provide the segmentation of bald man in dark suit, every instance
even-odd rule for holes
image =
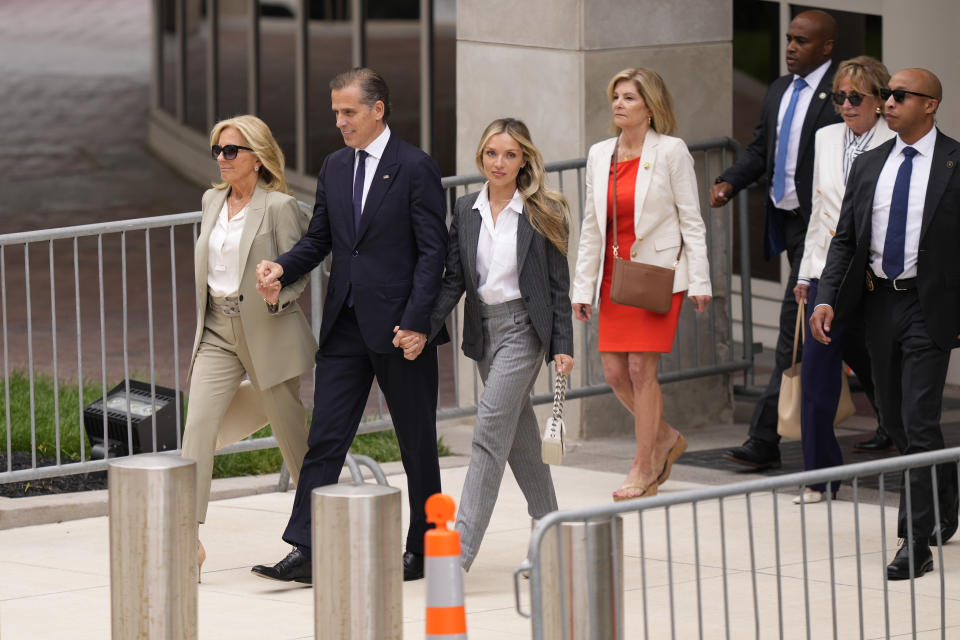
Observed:
[[[893,75],[884,93],[886,120],[897,137],[860,156],[851,167],[836,234],[832,240],[810,323],[813,337],[824,344],[830,342],[830,326],[862,311],[866,320],[866,339],[882,422],[901,454],[943,449],[944,442],[940,424],[942,399],[951,349],[957,346],[960,329],[960,206],[960,144],[936,130],[934,118],[942,96],[940,81],[929,70],[908,68]],[[930,544],[937,544],[937,527],[944,543],[958,530],[957,468],[952,464],[938,467],[936,493],[928,469],[914,469],[901,491],[898,536],[906,541],[886,569],[889,581],[921,576],[933,568]],[[940,522],[935,521],[934,500],[939,504]],[[911,510],[907,511],[906,492],[909,487]]]

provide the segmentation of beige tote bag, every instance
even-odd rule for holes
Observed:
[[[783,372],[778,402],[778,419],[777,432],[783,437],[794,439],[802,439],[801,420],[802,390],[801,385],[801,363],[797,362],[798,340],[805,339],[805,305],[802,301],[798,306],[791,366]],[[852,399],[847,376],[842,367],[841,372],[841,391],[834,423],[836,425],[854,414],[856,409]]]

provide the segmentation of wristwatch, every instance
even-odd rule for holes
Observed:
[[[270,313],[275,313],[278,311],[279,307],[279,301],[276,303],[271,303],[265,300],[265,303],[267,308]]]

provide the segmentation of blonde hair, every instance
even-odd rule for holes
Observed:
[[[231,127],[237,130],[252,149],[262,165],[259,170],[258,181],[265,190],[289,193],[284,171],[285,165],[285,157],[267,124],[258,117],[251,115],[242,115],[220,121],[215,124],[210,133],[210,142],[211,146],[218,144],[220,136],[224,130]],[[229,185],[225,181],[211,185],[216,189],[226,189]]]
[[[677,123],[673,108],[671,96],[661,76],[655,71],[644,68],[627,68],[615,74],[608,84],[607,91],[608,98],[612,103],[615,86],[622,81],[632,81],[651,113],[651,128],[658,133],[669,134],[675,130]],[[613,132],[618,135],[621,129],[612,123]]]
[[[532,227],[554,245],[563,255],[567,255],[567,246],[569,234],[569,204],[564,196],[546,185],[544,164],[540,152],[532,142],[528,128],[522,121],[512,118],[500,118],[490,123],[483,132],[476,153],[475,160],[480,172],[484,173],[482,158],[483,152],[491,137],[503,133],[510,135],[519,145],[523,154],[524,164],[517,176],[517,188],[524,200],[525,209]]]
[[[879,98],[881,89],[886,87],[891,76],[884,64],[873,57],[862,55],[844,61],[839,64],[833,80],[832,90],[835,94],[839,89],[840,82],[845,78],[849,79],[853,89],[862,94]],[[835,109],[839,114],[841,107],[834,103]],[[882,111],[884,101],[880,99]]]

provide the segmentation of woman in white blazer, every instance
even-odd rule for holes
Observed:
[[[296,300],[307,284],[307,277],[285,288],[274,287],[264,298],[257,291],[256,265],[291,248],[306,230],[309,220],[294,198],[287,194],[283,154],[265,122],[248,114],[216,123],[210,135],[213,157],[217,160],[223,182],[203,194],[202,219],[195,250],[195,278],[198,321],[190,367],[189,403],[181,454],[197,462],[197,522],[204,522],[209,498],[214,450],[240,440],[269,422],[292,477],[296,482],[307,447],[306,416],[300,397],[300,375],[312,367],[317,346],[309,325]],[[198,540],[198,574],[206,554]]]
[[[895,135],[888,127],[882,114],[883,103],[879,90],[887,86],[889,73],[883,64],[869,56],[860,56],[840,63],[833,82],[833,100],[844,122],[821,128],[816,132],[812,207],[798,279],[794,292],[798,303],[815,301],[820,276],[824,268],[831,240],[836,231],[850,168],[858,155],[883,143]],[[841,390],[842,362],[846,361],[854,370],[873,405],[873,385],[861,321],[844,327],[833,325],[829,346],[810,339],[803,344],[801,376],[802,399],[801,420],[804,467],[809,470],[839,465],[844,462],[833,428]],[[819,502],[826,488],[826,484],[811,485],[793,501],[797,504]],[[807,305],[806,319],[809,323],[813,305]],[[835,495],[839,483],[830,486]]]
[[[683,436],[663,420],[663,400],[657,377],[659,357],[671,351],[685,292],[701,313],[712,299],[708,258],[693,160],[683,141],[668,135],[676,126],[671,97],[661,77],[653,70],[638,68],[618,72],[607,87],[616,137],[594,144],[589,151],[586,172],[586,195],[572,297],[575,316],[582,321],[590,321],[593,307],[599,307],[599,347],[606,381],[634,417],[637,446],[634,461],[621,488],[612,493],[615,500],[654,496],[670,473],[671,466],[687,447]],[[665,315],[611,302],[609,293],[613,262],[613,171],[617,171],[616,196],[617,228],[620,258],[675,268],[673,306]]]

